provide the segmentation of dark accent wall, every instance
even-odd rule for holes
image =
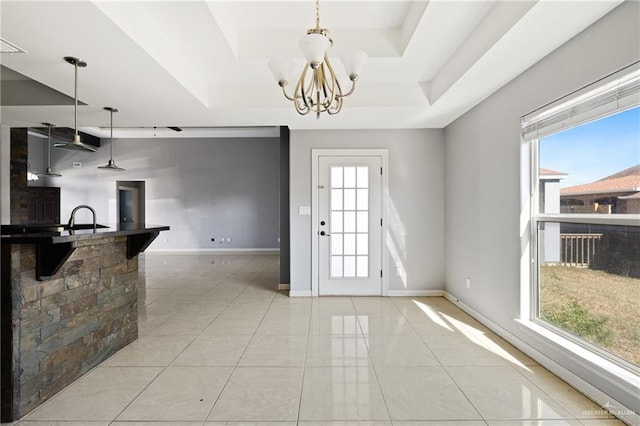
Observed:
[[[12,128],[10,132],[10,224],[26,224],[28,221],[27,180],[28,142],[27,128]]]
[[[290,133],[288,127],[282,126],[280,129],[280,284],[290,284],[290,223],[289,206],[290,202],[289,191],[289,139]]]

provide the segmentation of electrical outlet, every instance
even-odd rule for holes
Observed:
[[[468,290],[471,286],[471,282],[470,278],[466,278],[466,287]]]
[[[224,244],[225,238],[226,237],[222,237],[219,241],[220,244]]]

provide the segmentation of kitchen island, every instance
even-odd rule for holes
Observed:
[[[1,415],[3,423],[22,417],[89,370],[137,338],[138,256],[162,231],[169,230],[167,226],[122,223],[114,225],[49,225],[45,226],[15,225],[1,225],[1,349],[2,353],[1,386]]]

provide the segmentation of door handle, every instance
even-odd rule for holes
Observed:
[[[324,231],[320,231],[319,234],[319,235],[324,236],[330,236],[330,234],[328,234]]]

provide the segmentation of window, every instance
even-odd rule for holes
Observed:
[[[640,105],[640,67],[636,64],[628,68],[523,118],[523,139],[532,145],[532,218],[534,257],[532,276],[532,320],[615,362],[636,372],[640,371],[640,317],[637,310],[640,305]]]

